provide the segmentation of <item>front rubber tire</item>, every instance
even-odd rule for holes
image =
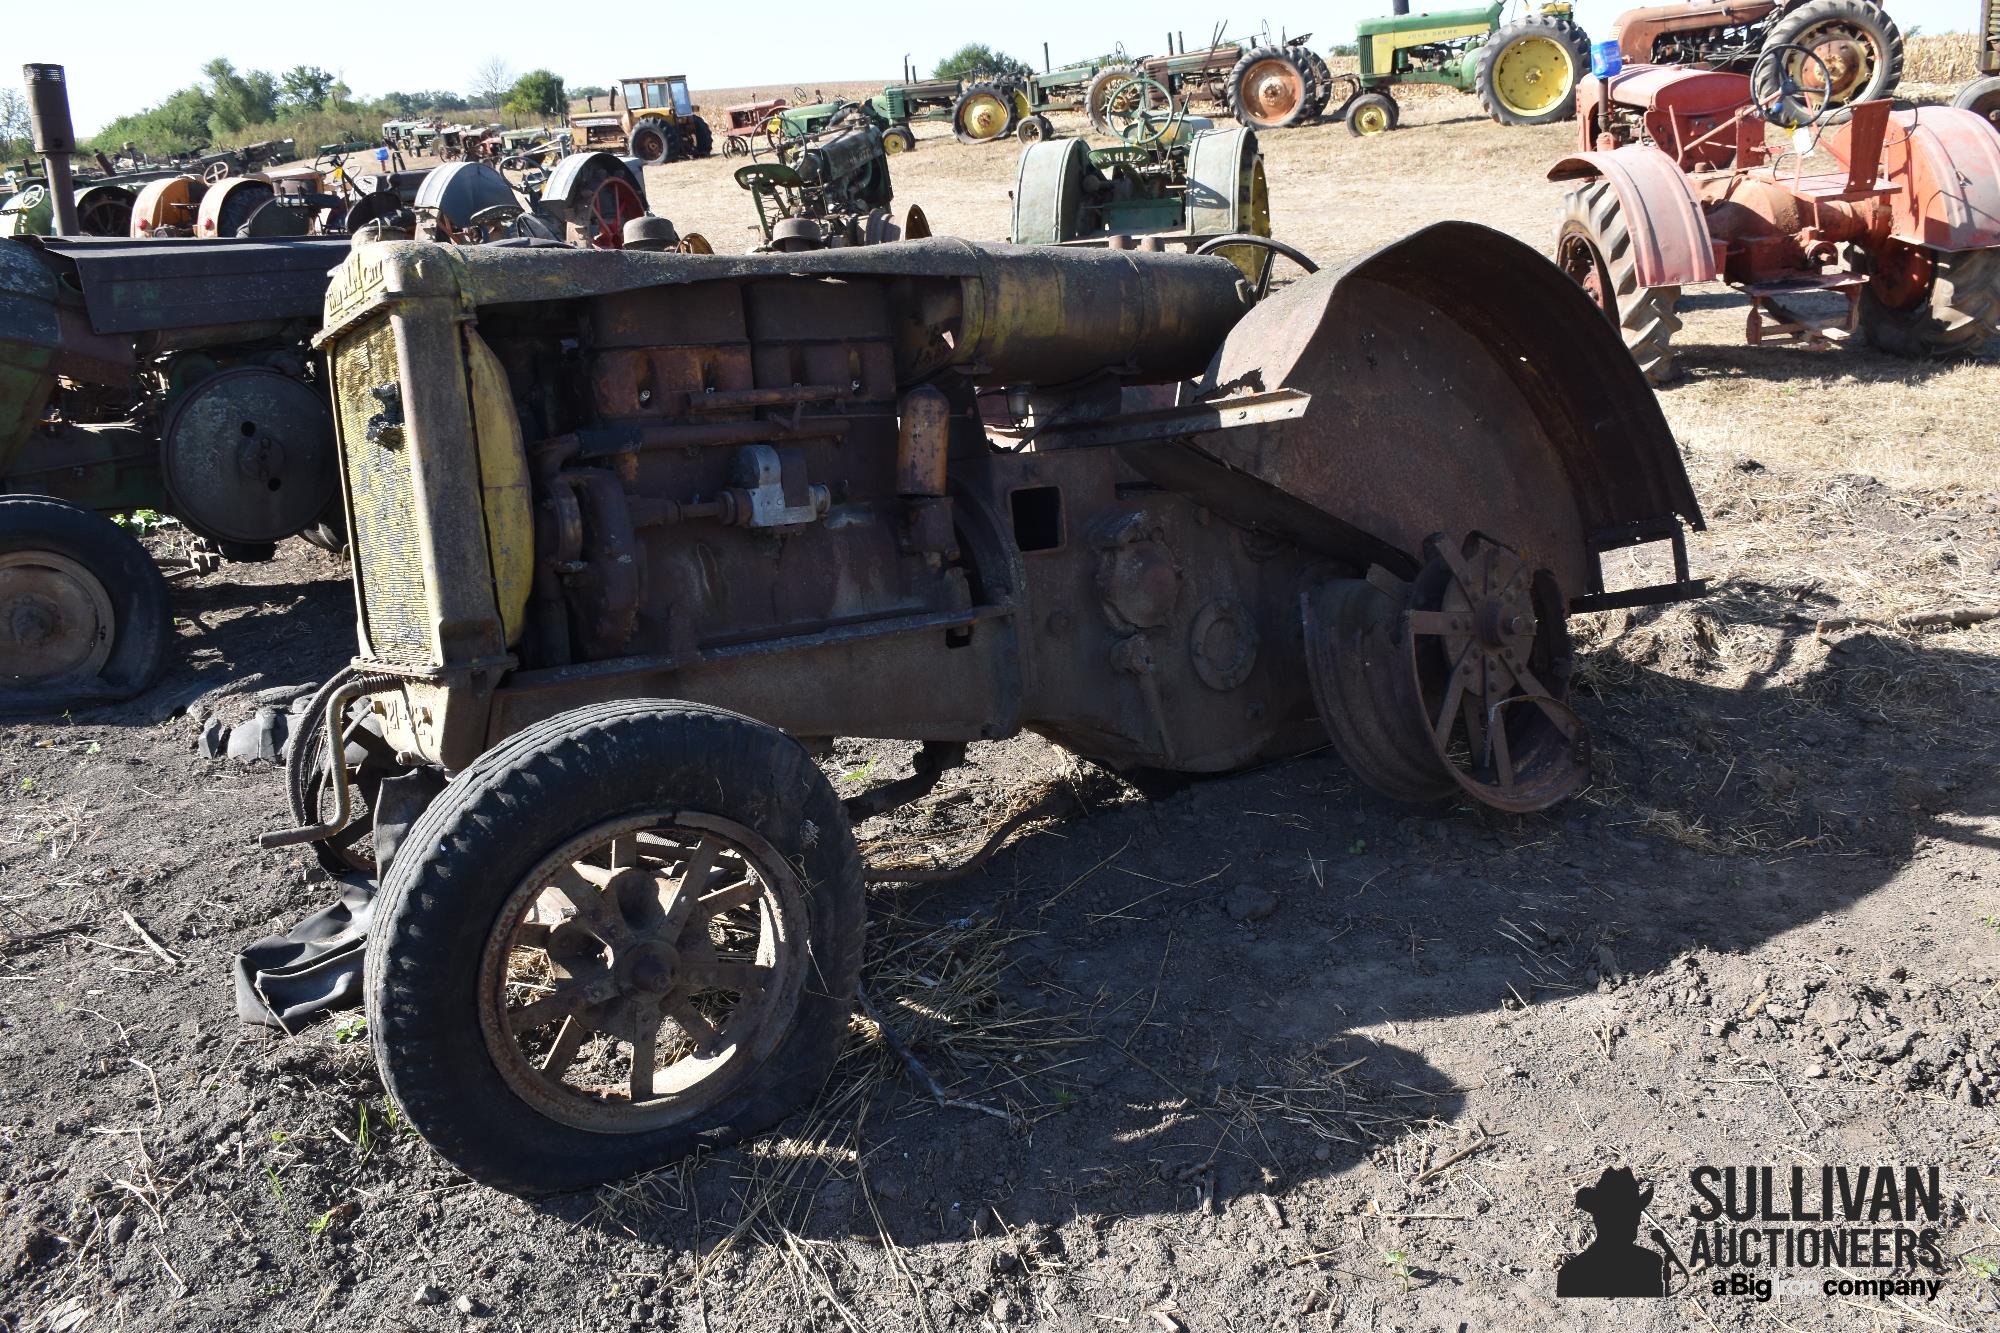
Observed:
[[[842,1046],[861,964],[866,903],[859,859],[843,807],[800,743],[769,725],[722,710],[689,703],[628,700],[582,708],[533,725],[481,756],[440,794],[413,826],[382,887],[365,963],[368,1030],[385,1086],[414,1128],[450,1164],[482,1183],[526,1195],[575,1190],[670,1163],[703,1147],[719,1147],[770,1129],[815,1097]],[[724,818],[756,831],[797,875],[805,903],[804,981],[777,1043],[704,1113],[672,1125],[624,1133],[581,1129],[543,1114],[509,1086],[482,1034],[479,995],[482,952],[513,889],[553,850],[609,819],[664,810]]]

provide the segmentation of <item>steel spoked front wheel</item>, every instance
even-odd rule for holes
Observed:
[[[530,1194],[585,1187],[769,1129],[815,1095],[840,1049],[859,972],[865,903],[858,856],[840,801],[803,747],[773,727],[721,710],[682,702],[633,700],[581,708],[534,724],[481,756],[424,807],[383,878],[365,971],[369,1033],[386,1088],[425,1141],[462,1171],[485,1183]]]
[[[803,977],[803,903],[798,876],[762,837],[734,821],[679,811],[611,820],[571,841],[532,871],[509,898],[488,938],[480,976],[481,1032],[510,1090],[553,1120],[593,1132],[630,1132],[677,1124],[714,1107],[781,1037]]]

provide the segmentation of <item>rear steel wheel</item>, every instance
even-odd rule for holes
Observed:
[[[1334,746],[1361,780],[1390,798],[1413,803],[1435,802],[1459,790],[1492,807],[1520,813],[1544,808],[1579,789],[1589,776],[1589,746],[1584,724],[1565,703],[1572,668],[1564,604],[1551,576],[1526,565],[1515,552],[1477,533],[1458,537],[1436,535],[1425,543],[1426,563],[1414,581],[1402,585],[1379,569],[1366,580],[1330,580],[1306,598],[1308,663],[1316,700]]]

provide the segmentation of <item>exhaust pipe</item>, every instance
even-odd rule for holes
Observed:
[[[45,160],[55,235],[80,235],[70,158],[76,149],[67,96],[64,69],[60,64],[30,64],[23,67],[29,102],[33,147]]]
[[[1410,0],[1393,0],[1393,14],[1399,16],[1407,16],[1410,12]]]

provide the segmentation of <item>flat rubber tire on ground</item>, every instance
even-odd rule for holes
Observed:
[[[1852,103],[1885,97],[1899,85],[1905,58],[1905,43],[1900,28],[1883,7],[1868,0],[1810,0],[1773,22],[1760,45],[1764,52],[1785,45],[1800,45],[1812,49],[1843,32],[1861,36],[1869,47],[1869,69],[1857,84],[1848,89],[1838,109],[1822,122],[1830,125],[1848,119]],[[1760,106],[1769,105],[1777,96],[1777,65],[1774,61],[1763,70],[1764,78],[1752,91]],[[1816,67],[1798,57],[1810,72]]]
[[[364,970],[369,1034],[385,1085],[417,1131],[452,1165],[483,1183],[524,1194],[573,1190],[669,1163],[705,1146],[720,1146],[768,1130],[814,1097],[841,1049],[859,976],[866,907],[860,863],[843,807],[801,744],[770,726],[724,710],[676,701],[626,700],[581,708],[531,726],[481,756],[437,797],[411,829],[379,895]],[[690,1117],[640,1127],[587,1128],[544,1112],[504,1074],[483,1021],[482,958],[490,965],[489,937],[555,852],[611,820],[651,818],[658,811],[680,820],[726,821],[761,838],[798,903],[790,958],[795,987],[756,1048],[762,1053]]]
[[[162,574],[137,539],[100,514],[51,498],[27,495],[0,495],[0,637],[0,706],[36,707],[60,698],[100,701],[128,698],[148,688],[160,676],[172,638],[168,592]]]
[[[1639,285],[1633,242],[1614,188],[1603,180],[1580,183],[1566,195],[1556,243],[1556,264],[1598,302],[1649,381],[1664,384],[1676,375],[1671,338],[1683,326],[1674,309],[1681,290],[1677,287],[1644,288]]]
[[[1544,15],[1534,15],[1500,28],[1480,46],[1473,87],[1487,114],[1498,123],[1514,126],[1542,125],[1575,118],[1575,84],[1590,68],[1589,38],[1573,22]]]

